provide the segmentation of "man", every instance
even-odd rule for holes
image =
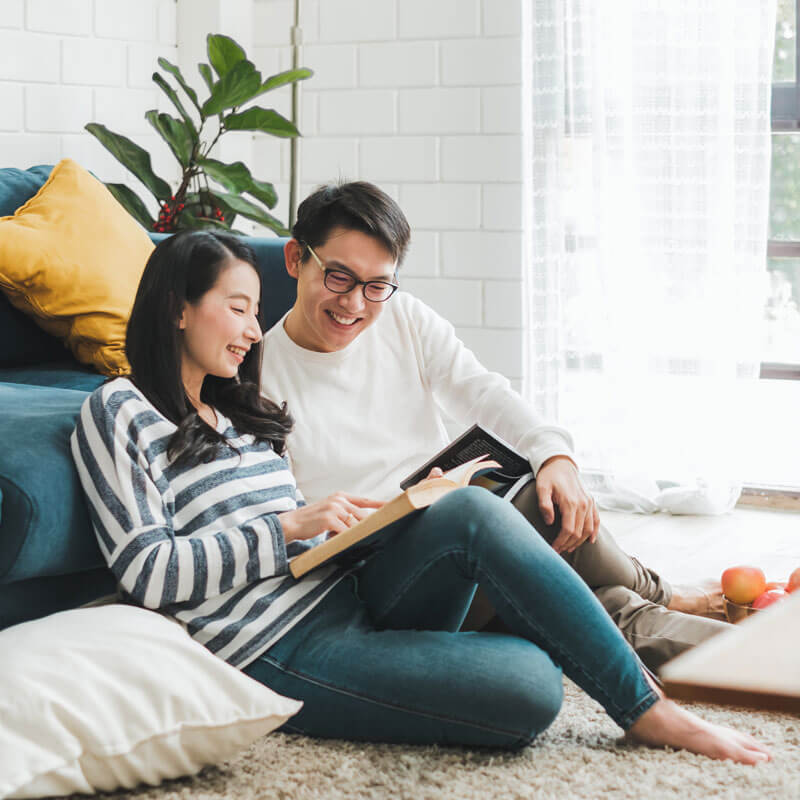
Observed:
[[[286,401],[297,424],[287,443],[297,483],[309,502],[342,490],[385,501],[399,492],[399,483],[448,442],[442,411],[465,427],[479,421],[528,457],[536,477],[513,503],[585,580],[647,665],[653,667],[726,628],[724,623],[697,615],[721,610],[720,587],[690,587],[677,592],[651,570],[621,551],[600,523],[597,508],[582,485],[568,432],[542,421],[501,375],[487,371],[456,336],[453,327],[420,301],[397,289],[397,274],[411,236],[407,220],[396,203],[373,184],[359,182],[321,187],[302,203],[285,252],[286,269],[297,281],[297,299],[291,310],[264,337],[262,391],[275,401]],[[471,610],[468,625],[480,628],[487,620],[487,610],[478,605]]]

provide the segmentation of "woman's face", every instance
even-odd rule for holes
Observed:
[[[207,375],[228,378],[235,377],[247,351],[263,337],[257,318],[260,289],[259,276],[251,264],[233,258],[222,269],[215,285],[194,303],[186,303],[178,325],[182,331],[182,371],[184,383],[195,384]]]

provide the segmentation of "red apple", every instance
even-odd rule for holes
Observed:
[[[756,567],[744,566],[737,566],[726,569],[722,574],[721,581],[723,593],[729,600],[739,604],[749,604],[765,591],[766,585],[766,579],[762,570]]]
[[[793,571],[790,576],[786,588],[786,592],[790,592],[789,593],[800,590],[800,567],[799,567]]]
[[[785,591],[777,589],[773,589],[764,592],[752,601],[752,607],[756,609],[763,609],[788,596]]]
[[[768,581],[765,587],[765,591],[775,589],[786,590],[787,582],[783,581]]]

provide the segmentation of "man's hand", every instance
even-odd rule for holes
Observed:
[[[572,552],[588,538],[592,543],[596,541],[599,528],[599,515],[593,497],[589,496],[581,483],[576,465],[567,456],[555,456],[544,463],[536,476],[536,488],[540,509],[546,523],[550,526],[555,520],[555,504],[561,513],[561,528],[552,546],[557,553]]]

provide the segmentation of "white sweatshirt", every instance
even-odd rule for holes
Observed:
[[[333,353],[312,352],[293,343],[284,329],[285,317],[266,333],[263,340],[262,393],[277,402],[286,401],[296,424],[286,443],[297,483],[309,503],[340,490],[383,501],[400,493],[399,482],[422,465],[449,441],[441,410],[466,429],[476,422],[496,433],[529,458],[535,474],[544,461],[557,454],[573,457],[571,437],[564,429],[545,424],[502,375],[487,371],[456,336],[453,326],[420,301],[402,290],[390,299],[376,321],[344,349]]]

